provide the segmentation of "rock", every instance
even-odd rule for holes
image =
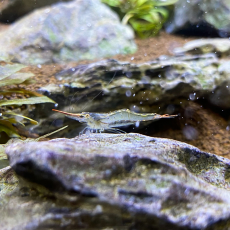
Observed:
[[[230,31],[230,2],[226,0],[226,1],[217,0],[195,1],[190,1],[180,0],[175,4],[174,11],[174,15],[167,25],[166,31],[171,33],[176,32],[182,30],[193,31],[193,36],[197,32],[201,30],[200,27],[202,27],[202,30],[205,31],[206,36],[211,33],[214,32],[218,33],[221,37],[227,37]]]
[[[68,69],[56,74],[56,78],[65,82],[65,83],[56,87],[49,85],[40,89],[41,92],[51,94],[51,97],[59,103],[59,106],[66,105],[57,98],[60,94],[64,97],[68,104],[73,103],[71,106],[73,112],[75,111],[80,112],[84,110],[90,109],[94,111],[100,111],[99,105],[96,101],[103,100],[104,108],[111,109],[127,108],[132,109],[133,105],[137,112],[148,112],[148,104],[161,104],[170,99],[181,97],[188,99],[195,100],[190,94],[193,93],[199,97],[213,95],[213,91],[222,84],[227,85],[229,72],[228,64],[229,60],[220,60],[213,54],[199,55],[180,57],[166,57],[154,61],[141,64],[133,64],[126,62],[121,62],[114,60],[106,60]],[[90,101],[90,97],[84,99],[83,95],[94,95],[102,90],[103,97],[95,98],[93,102]],[[225,103],[225,107],[229,108],[229,104]],[[77,106],[73,105],[77,102]],[[119,107],[114,107],[119,104]]]
[[[191,54],[199,55],[200,54],[214,53],[218,55],[220,57],[228,57],[230,54],[230,40],[226,38],[214,38],[210,39],[199,39],[188,42],[182,47],[178,48],[175,49],[174,52],[176,55],[181,55],[186,53]]]
[[[0,47],[1,45],[0,57],[9,58],[17,62],[29,64],[40,64],[58,62],[65,62],[99,58],[120,54],[132,53],[136,51],[136,46],[134,42],[134,34],[130,27],[121,24],[118,16],[114,13],[105,5],[98,0],[75,0],[75,1],[59,3],[52,6],[39,9],[28,15],[11,25],[9,29],[2,32],[0,38]]]
[[[14,172],[12,168],[10,166],[6,166],[8,167],[0,168],[0,209],[1,211],[3,207],[7,201],[6,202],[7,197],[9,198],[10,193],[17,189],[18,185],[18,181],[17,177]],[[3,215],[1,215],[1,220],[4,214],[4,213],[1,212]]]
[[[129,229],[209,229],[228,229],[230,216],[230,187],[229,176],[230,160],[209,153],[203,152],[193,146],[176,141],[165,139],[149,137],[137,134],[118,135],[108,134],[92,134],[88,136],[81,136],[74,139],[57,139],[40,143],[34,142],[12,144],[5,149],[10,160],[10,164],[20,178],[20,182],[17,190],[12,192],[11,196],[0,197],[0,203],[7,200],[0,208],[3,219],[1,215],[1,222],[5,230],[14,229],[62,229],[87,229],[96,228]]]
[[[50,97],[57,101],[59,106],[63,106],[65,102],[71,106],[73,112],[80,112],[84,110],[99,111],[101,103],[104,105],[103,109],[112,109],[127,108],[131,109],[136,108],[136,111],[147,112],[149,104],[155,104],[163,103],[169,99],[181,97],[189,98],[190,93],[195,92],[202,96],[208,92],[212,92],[220,82],[224,82],[227,78],[223,72],[223,76],[218,74],[218,70],[217,66],[219,61],[213,54],[206,55],[179,57],[165,57],[161,59],[141,64],[133,64],[126,62],[121,62],[114,60],[106,60],[82,66],[73,67],[56,74],[56,78],[65,82],[57,87],[49,85],[40,89],[41,92],[51,94]],[[86,99],[83,95],[93,95],[92,97],[102,90],[103,97],[95,98],[92,103],[90,96]],[[60,96],[62,90],[62,99],[57,100]],[[75,105],[77,100],[77,107]],[[121,105],[118,107],[115,105]]]
[[[15,175],[14,172],[10,166],[7,166],[7,167],[0,169],[0,179],[2,184],[0,185],[4,186],[3,183],[8,183],[9,185],[12,184],[17,184],[18,182],[18,180],[17,180]],[[3,190],[1,189],[0,189],[1,192]]]
[[[0,13],[1,11],[0,17],[0,21],[3,22],[9,22],[7,23],[14,21],[20,17],[38,8],[53,4],[57,2],[63,1],[67,1],[65,0],[48,0],[44,1],[44,0],[35,1],[29,0],[25,1],[21,0],[3,0],[0,5]]]
[[[136,112],[155,112],[161,114],[167,113],[172,114],[179,113],[178,109],[181,108],[183,101],[203,99],[216,106],[222,109],[226,109],[230,108],[230,99],[229,59],[220,59],[214,54],[205,54],[203,55],[195,55],[176,57],[162,57],[155,61],[140,64],[136,64],[125,62],[119,62],[115,60],[106,60],[86,65],[82,65],[68,69],[56,74],[57,79],[62,81],[62,84],[57,85],[53,84],[40,88],[40,92],[46,94],[58,103],[58,110],[75,113],[76,112],[108,112],[120,109],[129,109]],[[51,107],[42,108],[46,113],[47,117],[40,129],[39,126],[37,130],[41,135],[50,131],[44,129],[52,124],[54,129],[63,125],[63,122],[69,125],[70,131],[65,135],[68,137],[75,137],[84,128],[77,129],[79,123],[67,118],[60,114],[54,114],[50,115]]]

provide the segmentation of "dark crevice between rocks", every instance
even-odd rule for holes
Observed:
[[[220,37],[220,35],[214,27],[204,22],[203,23],[199,23],[194,25],[190,24],[187,25],[187,28],[182,29],[178,30],[175,34],[186,37],[186,36],[191,37],[198,37],[198,38],[202,37],[209,38],[213,38]],[[228,33],[224,34],[224,32],[221,37],[228,37],[227,34]]]
[[[22,162],[12,166],[12,167],[18,175],[22,176],[23,177],[31,182],[34,182],[42,185],[51,191],[62,192],[66,190],[65,186],[63,184],[57,177],[57,176],[46,168],[42,169],[38,166],[32,161],[28,160],[29,161],[24,161]]]

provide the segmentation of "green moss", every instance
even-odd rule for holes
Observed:
[[[53,43],[57,42],[57,35],[51,30],[48,31],[49,40]]]

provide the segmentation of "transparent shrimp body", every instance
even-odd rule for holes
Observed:
[[[99,132],[106,130],[110,130],[115,128],[116,127],[120,127],[134,124],[137,122],[145,121],[149,121],[162,118],[170,118],[178,116],[176,115],[161,115],[154,113],[136,113],[131,111],[127,109],[123,109],[108,113],[90,113],[86,112],[78,113],[68,113],[66,112],[53,109],[53,111],[54,111],[65,114],[68,117],[83,123],[87,123],[87,128],[91,129],[92,130],[99,130]]]

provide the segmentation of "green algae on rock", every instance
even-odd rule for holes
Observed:
[[[10,193],[14,191],[17,188],[18,184],[18,180],[13,170],[10,166],[8,166],[1,169],[0,170],[0,209],[1,211],[1,207],[5,202],[6,204],[6,199],[8,195],[10,198]]]
[[[60,2],[48,7],[38,9],[17,21],[6,30],[1,33],[0,40],[1,49],[0,56],[11,58],[15,61],[26,64],[40,64],[60,62],[66,62],[107,57],[118,54],[135,53],[136,47],[134,40],[134,34],[130,27],[121,24],[117,15],[113,12],[105,5],[98,0],[76,0],[69,2]]]

